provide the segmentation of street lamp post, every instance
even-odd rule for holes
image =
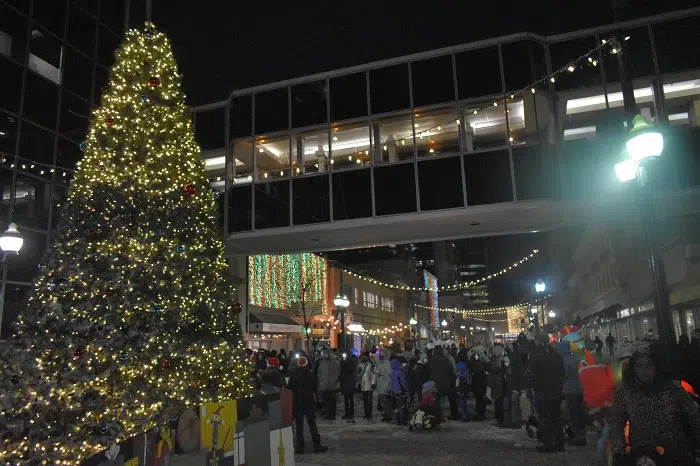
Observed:
[[[410,321],[409,319],[409,324],[412,328],[413,337],[416,341],[413,343],[417,344],[417,337],[416,326],[418,322],[417,321],[414,316],[411,316]]]
[[[341,328],[341,338],[339,348],[340,353],[343,353],[345,349],[345,309],[349,306],[350,302],[346,295],[341,296],[339,293],[334,299],[334,304],[340,312]]]
[[[538,295],[544,292],[546,288],[545,282],[541,279],[540,280],[539,278],[535,284],[535,288]],[[542,314],[542,322],[544,326],[544,308],[543,304],[539,303],[537,308],[538,310],[537,318],[536,323],[536,330],[538,326],[539,316],[540,311]]]
[[[4,277],[6,270],[9,256],[18,254],[23,245],[23,238],[20,232],[19,232],[15,223],[10,223],[7,229],[0,236],[0,248],[2,251],[2,257],[0,260],[0,280]],[[3,306],[0,305],[0,327],[2,324],[3,310]]]
[[[671,360],[675,338],[671,317],[669,297],[664,264],[658,251],[655,226],[657,222],[654,202],[649,184],[649,179],[647,171],[649,163],[663,152],[663,135],[641,115],[636,115],[632,122],[632,126],[626,144],[628,158],[615,165],[615,171],[618,178],[623,182],[634,182],[644,241],[653,278],[655,312],[659,336],[667,362]]]

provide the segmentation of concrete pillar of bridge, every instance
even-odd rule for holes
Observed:
[[[304,155],[304,143],[302,137],[298,136],[296,139],[296,174],[302,175],[305,174]]]
[[[315,153],[316,158],[318,167],[318,171],[319,173],[326,172],[327,170],[327,158],[325,153],[322,147],[320,145]]]
[[[391,135],[388,139],[386,143],[387,150],[388,154],[388,158],[389,162],[394,162],[398,161],[397,146],[397,141],[395,136]]]
[[[372,125],[372,139],[373,143],[372,148],[372,152],[373,160],[375,164],[382,164],[382,154],[381,133],[379,124],[376,123]]]

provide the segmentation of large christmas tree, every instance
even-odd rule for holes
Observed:
[[[216,223],[217,209],[193,135],[178,72],[168,39],[149,24],[142,30],[129,30],[118,51],[100,107],[93,112],[88,140],[53,245],[45,259],[26,310],[19,316],[12,341],[3,349],[0,364],[0,433],[3,443],[0,453],[0,464],[74,464],[116,440],[141,432],[200,402],[236,398],[249,392],[231,284]]]

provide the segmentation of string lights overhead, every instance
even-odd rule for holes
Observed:
[[[440,312],[444,312],[459,313],[463,314],[464,318],[475,316],[480,316],[501,313],[509,311],[507,310],[524,308],[541,302],[549,298],[551,294],[538,299],[523,303],[507,306],[477,309],[444,308],[435,308],[423,305],[415,304],[416,307],[427,309],[432,311],[437,310]]]
[[[525,256],[511,265],[497,272],[476,280],[459,284],[434,287],[413,287],[401,285],[392,285],[370,277],[366,277],[346,269],[343,272],[359,279],[381,286],[392,289],[412,291],[450,291],[464,289],[477,284],[483,283],[496,277],[505,274],[536,256],[540,252],[536,248],[533,252]]]

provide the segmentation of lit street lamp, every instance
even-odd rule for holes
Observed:
[[[447,327],[448,323],[444,318],[442,322],[441,323],[441,324],[443,327]]]
[[[15,223],[11,223],[6,230],[0,237],[0,248],[3,252],[2,264],[6,264],[7,256],[11,254],[16,256],[23,245],[23,239],[21,233],[19,232]]]
[[[339,347],[341,354],[344,350],[345,342],[345,310],[350,304],[349,300],[346,295],[341,296],[339,293],[334,299],[334,304],[336,308],[340,310],[341,330],[341,339]]]
[[[411,317],[409,321],[409,324],[413,326],[417,325],[418,322],[417,321],[414,317]]]
[[[555,311],[549,311],[549,314],[548,314],[551,319],[553,319],[557,316],[556,315]]]
[[[23,245],[23,238],[20,232],[19,232],[15,223],[10,223],[6,231],[0,235],[0,248],[2,251],[2,256],[0,259],[0,279],[2,279],[7,265],[8,256],[13,255],[17,255]],[[0,305],[0,326],[2,325],[3,309]]]
[[[545,291],[546,287],[545,282],[540,279],[538,279],[535,285],[535,288],[537,293],[541,293]]]
[[[624,183],[635,180],[635,190],[637,194],[639,213],[641,220],[643,234],[653,278],[655,311],[659,337],[665,352],[666,360],[670,361],[675,340],[670,311],[670,303],[663,261],[658,251],[655,227],[657,221],[654,209],[654,204],[649,187],[648,163],[660,156],[664,149],[663,135],[639,113],[633,118],[626,145],[628,158],[614,166],[618,179]],[[635,102],[631,96],[631,103]]]

